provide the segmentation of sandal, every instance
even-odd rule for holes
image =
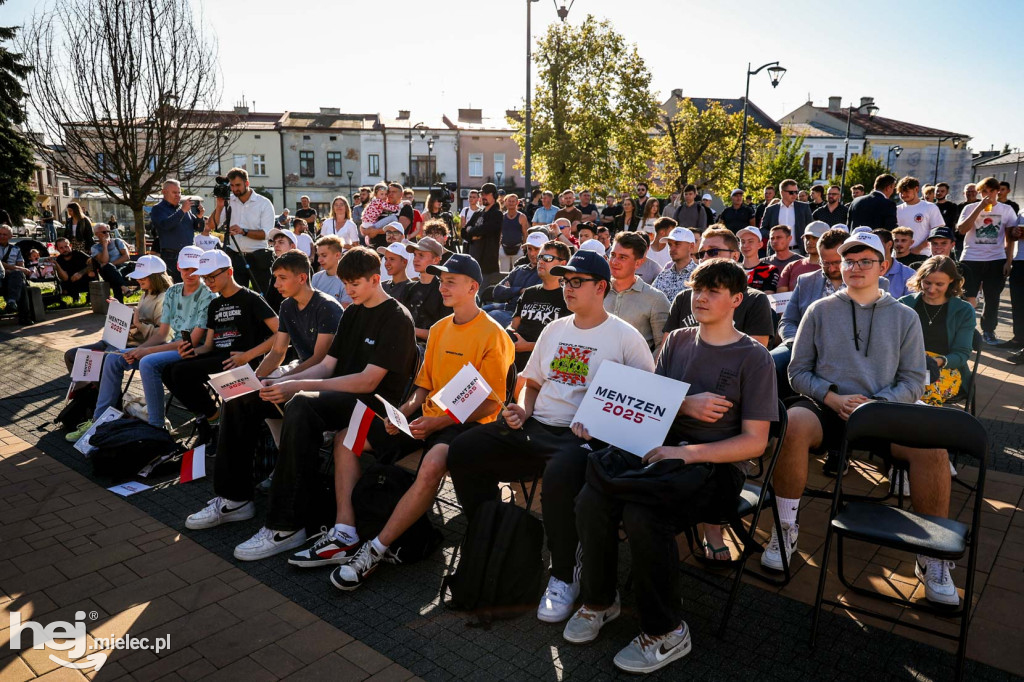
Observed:
[[[712,565],[725,566],[733,564],[735,560],[731,557],[731,552],[728,546],[715,547],[705,540],[702,544],[704,551],[703,555],[697,555],[697,558],[705,563]]]

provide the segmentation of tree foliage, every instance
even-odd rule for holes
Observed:
[[[34,196],[29,187],[30,178],[36,166],[31,148],[19,128],[26,122],[22,103],[26,94],[22,85],[32,68],[24,62],[23,54],[9,50],[6,44],[15,39],[18,29],[14,27],[0,27],[0,161],[0,208],[7,211],[14,222],[19,223],[32,209]],[[1,6],[7,0],[0,0]]]
[[[130,207],[135,217],[136,244],[141,252],[144,245],[143,205],[168,176],[180,179],[186,186],[192,178],[202,176],[221,148],[229,148],[233,115],[211,115],[220,99],[216,42],[204,32],[204,20],[193,15],[190,0],[53,0],[52,7],[33,17],[24,38],[24,50],[35,67],[29,78],[29,109],[31,124],[40,126],[42,135],[32,141],[38,153],[58,172],[106,194],[111,201]]]
[[[809,175],[803,165],[803,137],[791,138],[784,137],[777,146],[756,150],[748,159],[745,181],[749,187],[757,189],[769,186],[777,187],[784,179],[792,179],[802,188],[808,188],[811,184]]]
[[[701,189],[725,196],[738,182],[738,171],[742,139],[743,111],[730,113],[717,101],[712,100],[705,110],[699,111],[688,98],[679,101],[677,112],[670,117],[663,113],[658,128],[661,134],[653,141],[654,184],[665,192],[679,191],[689,182]],[[774,145],[774,132],[752,122],[748,117],[747,150],[748,160],[755,152],[765,152]]]
[[[852,201],[852,195],[849,188],[859,183],[864,186],[866,191],[870,192],[877,177],[883,174],[892,172],[883,160],[875,157],[869,151],[869,145],[865,144],[863,153],[851,156],[847,168],[843,198],[844,201]],[[842,179],[841,173],[829,179],[829,184],[841,185]]]
[[[609,21],[588,16],[579,26],[563,23],[552,24],[534,52],[538,75],[533,101],[532,144],[532,173],[542,186],[558,191],[569,187],[624,188],[648,177],[651,149],[650,131],[657,122],[657,103],[650,91],[651,76],[637,49],[613,29]],[[516,130],[513,136],[521,148],[525,149],[524,121],[510,118],[509,122]],[[521,159],[516,168],[523,168]]]

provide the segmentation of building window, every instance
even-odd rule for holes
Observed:
[[[255,153],[252,157],[252,175],[259,176],[265,176],[267,175],[265,155],[261,154],[257,155]]]
[[[426,156],[412,156],[411,177],[406,180],[408,184],[412,184],[418,186],[426,186],[432,183],[436,172],[436,157],[430,155]]]
[[[337,136],[329,136],[329,140],[331,141],[335,141],[337,140]]]
[[[495,179],[497,179],[499,173],[501,174],[503,181],[507,179],[505,172],[505,161],[506,155],[503,153],[495,153],[493,160]]]
[[[301,177],[315,177],[314,151],[300,151],[299,156],[299,173]]]
[[[469,155],[469,166],[468,173],[470,177],[483,177],[483,153],[473,153]]]
[[[56,178],[54,172],[51,170],[47,169],[46,173],[47,179],[47,186],[56,186]]]
[[[333,151],[329,151],[327,154],[327,176],[342,176],[342,162],[343,156],[341,152]]]
[[[219,159],[214,158],[210,163],[207,170],[207,174],[213,176],[220,174],[220,163]]]
[[[824,161],[823,157],[813,157],[811,163],[811,169],[810,174],[813,181],[821,178],[823,173]]]
[[[308,135],[303,135],[302,139],[305,141],[308,141],[312,138]]]
[[[157,156],[150,156],[147,165],[147,169],[151,172],[155,172],[157,164]]]
[[[233,167],[248,170],[248,162],[249,160],[247,155],[242,155],[234,154],[233,157]]]
[[[61,182],[61,190],[62,196],[67,197],[71,196],[70,186],[68,182]]]
[[[97,153],[96,156],[97,164],[97,168],[102,171],[106,170],[105,157],[105,153]]]
[[[380,176],[380,158],[378,154],[368,154],[368,175],[371,176],[376,177]]]
[[[834,176],[841,176],[845,165],[845,159],[840,157],[835,159],[835,165]]]

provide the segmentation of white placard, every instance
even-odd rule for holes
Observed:
[[[108,305],[108,310],[102,340],[117,349],[126,349],[133,315],[132,308],[113,299]]]
[[[397,428],[411,437],[414,438],[404,414],[397,408],[393,406],[385,400],[378,394],[374,395],[384,407],[387,417]]]
[[[209,384],[218,394],[225,401],[259,390],[263,387],[250,365],[246,364],[236,368],[209,376]]]
[[[573,420],[585,426],[591,436],[641,457],[654,448],[662,445],[683,400],[689,389],[688,384],[614,362],[604,361],[599,367]]]
[[[128,482],[108,488],[108,490],[118,495],[126,497],[150,489],[150,486],[137,482]]]
[[[93,382],[99,381],[101,376],[102,365],[105,353],[102,351],[95,351],[79,348],[76,353],[71,374],[72,381]]]
[[[468,363],[441,389],[430,398],[449,415],[459,423],[465,423],[476,410],[493,393],[491,388],[474,366]]]
[[[99,425],[105,423],[113,421],[123,416],[123,413],[112,406],[108,406],[104,412],[97,418],[87,432],[75,442],[74,448],[88,457],[96,448],[90,445],[90,440]]]
[[[789,301],[792,297],[794,292],[790,291],[788,292],[776,293],[767,295],[771,306],[773,310],[780,315],[784,313]]]

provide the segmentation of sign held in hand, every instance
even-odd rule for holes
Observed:
[[[209,375],[209,385],[215,390],[222,400],[227,401],[255,391],[259,391],[263,387],[251,366],[244,364],[239,367],[219,373]]]
[[[614,362],[606,361],[601,363],[573,420],[583,425],[592,436],[643,458],[653,448],[662,446],[683,399],[690,388],[688,384]]]
[[[117,349],[126,349],[133,315],[132,308],[112,299],[108,305],[108,310],[102,340]]]
[[[494,393],[477,369],[472,365],[467,363],[442,389],[434,394],[431,399],[454,420],[459,423],[466,423],[479,406]]]
[[[393,406],[385,400],[379,394],[375,394],[376,399],[381,403],[385,410],[388,420],[401,431],[414,438],[405,415],[397,408]]]
[[[82,348],[77,349],[71,374],[71,379],[75,382],[96,382],[100,380],[103,360],[105,353],[102,351],[92,351]]]
[[[788,292],[776,293],[767,295],[773,311],[780,315],[784,313],[789,302],[792,297],[794,292],[790,291]]]

